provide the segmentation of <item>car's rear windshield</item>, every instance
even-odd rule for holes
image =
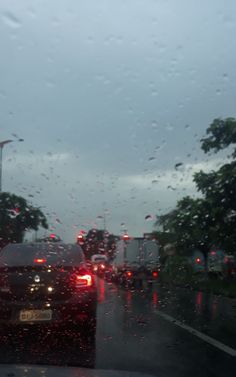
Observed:
[[[104,257],[97,257],[99,258],[94,258],[94,260],[95,262],[106,261],[106,258]]]
[[[21,266],[50,265],[54,266],[58,265],[67,266],[74,266],[79,265],[84,262],[84,257],[83,253],[81,249],[78,245],[71,245],[55,244],[10,244],[3,248],[0,254],[0,267],[4,267],[6,266],[10,267]]]

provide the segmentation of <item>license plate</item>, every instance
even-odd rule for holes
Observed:
[[[41,321],[50,321],[52,318],[52,310],[21,310],[20,313],[20,321],[24,322]]]

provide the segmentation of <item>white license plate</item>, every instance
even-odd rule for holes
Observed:
[[[50,321],[52,318],[52,310],[21,310],[20,313],[20,321],[24,322],[39,321]]]

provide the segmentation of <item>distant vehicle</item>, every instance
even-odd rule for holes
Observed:
[[[229,277],[236,277],[236,259],[235,255],[225,254],[224,259],[223,272],[224,276]]]
[[[105,273],[107,268],[108,262],[107,256],[103,254],[96,254],[91,257],[92,268],[93,272],[99,275],[100,276],[104,276]]]
[[[57,235],[53,233],[52,232],[49,236],[43,237],[43,238],[38,241],[40,242],[62,242],[61,238]]]
[[[116,245],[116,252],[115,257],[112,263],[113,271],[113,278],[120,283],[127,286],[141,286],[146,282],[150,287],[153,282],[157,280],[158,278],[160,266],[159,245],[156,240],[149,240],[143,237],[142,238],[124,239],[118,241]]]
[[[60,325],[60,327],[72,327],[77,328],[82,320],[88,327],[88,331],[95,332],[96,322],[96,314],[97,296],[95,283],[92,275],[87,269],[83,253],[81,249],[78,245],[68,245],[60,243],[31,243],[29,244],[10,244],[3,248],[0,253],[0,328],[3,329],[7,326],[19,326],[39,324],[42,325]]]
[[[222,250],[215,247],[210,250],[208,257],[207,263],[209,275],[226,277],[227,276],[236,276],[236,261],[234,256],[226,253]],[[197,250],[195,250],[192,257],[192,265],[195,272],[204,272],[205,260],[203,253]]]
[[[216,250],[211,250],[208,256],[208,271],[210,274],[221,275],[223,272],[224,258],[225,254],[222,250],[218,250],[218,249]]]

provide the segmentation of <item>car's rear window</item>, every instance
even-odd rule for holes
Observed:
[[[106,261],[106,258],[99,257],[97,258],[94,259],[95,262]]]
[[[84,256],[81,248],[77,245],[49,244],[11,244],[3,248],[0,254],[0,267],[8,266],[11,267],[20,266],[43,265],[59,265],[68,266],[79,265],[84,262]]]

